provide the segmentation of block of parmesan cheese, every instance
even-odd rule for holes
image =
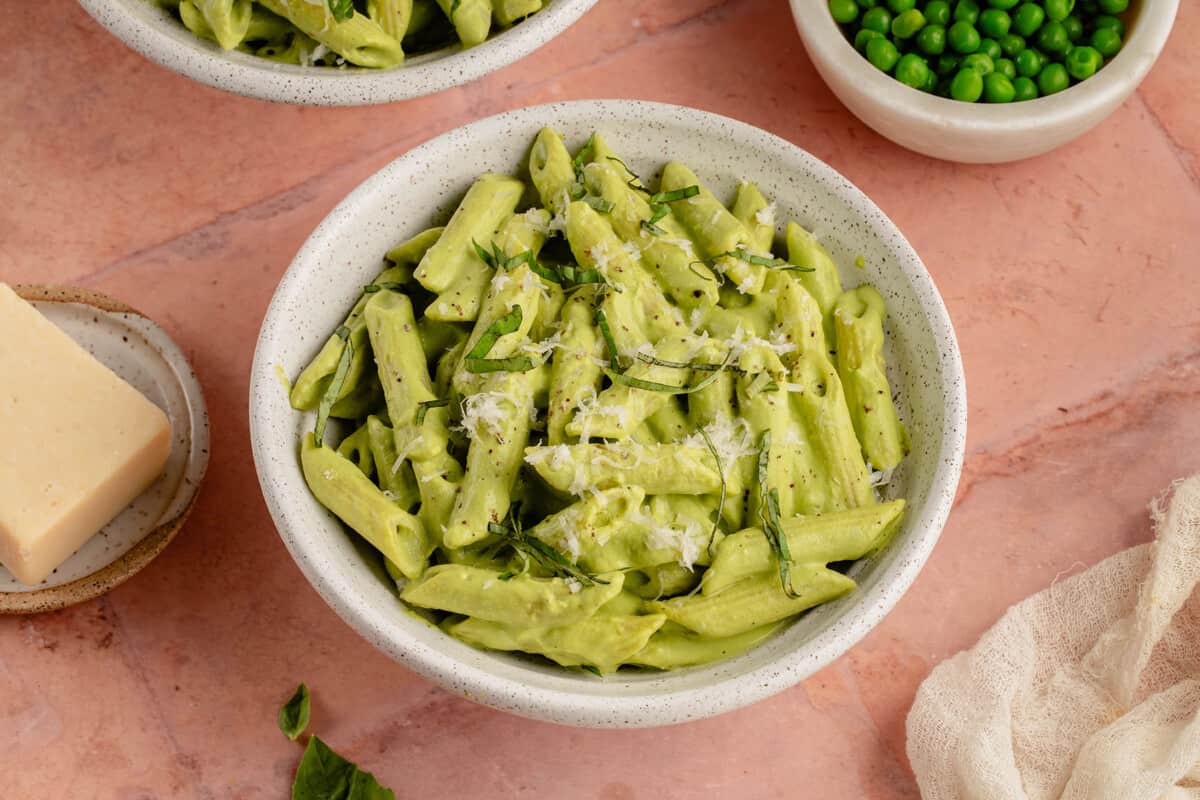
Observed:
[[[38,584],[158,478],[170,453],[171,433],[167,416],[135,389],[113,373],[7,286],[0,282],[0,562],[24,584]]]

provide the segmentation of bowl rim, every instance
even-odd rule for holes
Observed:
[[[814,65],[823,74],[826,69],[843,74],[856,93],[901,118],[909,125],[930,125],[948,133],[999,133],[1017,129],[1028,132],[1048,130],[1075,119],[1102,113],[1105,107],[1118,104],[1140,84],[1159,56],[1173,27],[1180,0],[1134,0],[1142,4],[1119,53],[1095,75],[1059,93],[1017,103],[1000,104],[968,103],[933,95],[908,86],[881,72],[856,50],[829,13],[826,0],[789,0],[795,24]],[[1014,114],[1014,108],[1024,113]]]
[[[925,504],[914,511],[914,536],[906,543],[905,557],[890,564],[886,578],[860,593],[857,609],[833,627],[820,628],[806,643],[776,660],[738,674],[725,675],[703,686],[615,696],[535,686],[484,670],[410,639],[403,642],[380,635],[387,619],[382,610],[341,598],[335,585],[340,579],[322,574],[305,554],[304,538],[289,528],[284,499],[273,490],[270,479],[296,458],[290,452],[282,461],[263,444],[267,422],[260,406],[267,392],[280,391],[274,365],[272,322],[286,318],[285,304],[299,288],[306,262],[335,241],[349,211],[391,185],[393,174],[431,161],[425,154],[442,150],[446,144],[484,129],[522,128],[534,132],[548,121],[609,120],[635,115],[642,120],[668,119],[703,132],[718,123],[750,149],[784,150],[851,200],[878,209],[866,195],[831,167],[794,144],[744,122],[694,108],[637,100],[582,100],[532,106],[492,115],[439,135],[394,160],[355,187],[312,232],[285,273],[268,307],[254,354],[249,391],[250,434],[256,469],[267,505],[281,539],[311,585],[347,624],[390,657],[435,683],[479,703],[530,718],[586,727],[650,727],[705,718],[746,706],[787,689],[842,655],[880,622],[912,584],[940,536],[954,501],[965,448],[967,406],[963,366],[951,320],[939,292],[916,252],[883,211],[865,223],[874,234],[890,236],[906,256],[899,267],[912,284],[939,351],[945,412],[940,445],[929,459],[936,465]]]
[[[313,68],[272,62],[249,54],[223,51],[216,44],[200,39],[176,21],[166,26],[162,17],[165,12],[148,0],[77,0],[84,10],[108,31],[132,49],[161,66],[204,85],[243,96],[287,104],[342,107],[383,104],[432,94],[475,80],[518,61],[555,38],[583,16],[599,0],[551,0],[545,8],[471,49],[452,47],[413,57],[403,65],[386,70]]]

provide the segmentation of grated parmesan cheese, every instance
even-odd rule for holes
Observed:
[[[507,393],[491,391],[483,391],[466,397],[461,403],[462,421],[453,429],[464,431],[471,440],[478,439],[483,427],[495,435],[500,435],[502,431],[502,424],[519,406],[517,400]],[[501,401],[507,401],[512,408],[503,408]]]
[[[775,220],[776,204],[773,202],[755,212],[755,220],[758,224],[766,226],[775,226]]]

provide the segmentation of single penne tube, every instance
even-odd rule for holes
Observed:
[[[379,417],[372,415],[367,418],[366,426],[368,443],[376,469],[377,482],[385,495],[402,508],[410,511],[420,500],[420,493],[410,462],[399,460],[395,447],[393,431]]]
[[[411,303],[407,297],[393,292],[378,292],[368,303],[364,312],[392,426],[396,460],[391,466],[381,465],[379,469],[400,470],[405,459],[411,462],[421,500],[420,516],[431,536],[440,538],[440,533],[448,518],[462,473],[462,467],[449,452],[448,408],[445,401],[434,394],[413,316]]]
[[[310,54],[318,44],[303,33],[296,31],[290,38],[282,42],[274,42],[263,45],[254,50],[254,56],[279,63],[296,64],[305,64]]]
[[[455,323],[432,319],[427,316],[423,316],[416,322],[418,334],[426,360],[434,363],[461,342],[465,342],[470,332],[464,325]]]
[[[329,337],[317,354],[296,379],[289,395],[290,404],[298,410],[311,410],[317,408],[337,370],[340,359],[347,343],[353,348],[350,366],[337,399],[344,398],[352,392],[369,362],[368,355],[369,345],[363,311],[371,295],[363,294],[334,334]],[[382,271],[374,281],[375,285],[390,282],[397,277],[397,269],[391,268]]]
[[[431,23],[443,15],[434,0],[413,0],[411,13],[408,26],[405,35],[405,46],[415,37],[427,30]]]
[[[688,416],[674,397],[670,397],[664,405],[645,420],[650,431],[658,442],[667,443],[678,441],[693,433],[693,427],[690,422]]]
[[[825,338],[828,344],[835,342],[832,314],[834,304],[842,291],[838,269],[829,254],[813,234],[795,222],[789,222],[786,228],[786,241],[789,263],[810,270],[796,273],[798,281],[816,301],[823,315]]]
[[[739,408],[748,425],[757,452],[753,479],[749,487],[747,512],[750,519],[760,518],[765,512],[762,503],[764,494],[774,488],[779,494],[781,515],[787,516],[797,511],[792,488],[810,480],[805,474],[797,474],[795,459],[809,451],[803,438],[803,433],[793,419],[787,393],[782,386],[786,373],[777,355],[766,345],[751,345],[741,357],[738,364],[743,370],[737,381],[737,395]],[[759,480],[757,462],[764,444],[767,445],[766,484]],[[763,441],[766,433],[771,433],[769,441]],[[774,389],[768,384],[774,382]]]
[[[645,569],[666,563],[677,563],[689,570],[696,564],[707,564],[710,559],[707,546],[712,530],[708,509],[693,496],[659,496],[643,507],[644,491],[638,487],[620,487],[587,494],[571,506],[546,518],[526,533],[553,547],[574,563],[591,573],[604,573],[617,570]]]
[[[645,600],[653,601],[686,593],[696,586],[700,577],[696,572],[677,563],[667,562],[641,570],[646,580],[630,589]]]
[[[289,20],[300,30],[358,67],[385,68],[395,66],[403,62],[404,54],[400,41],[388,35],[380,26],[365,15],[355,12],[351,18],[341,21],[335,20],[326,3],[315,3],[304,0],[256,0],[270,11]]]
[[[388,35],[399,41],[403,39],[407,32],[412,14],[413,6],[413,0],[367,0],[367,16],[377,24]]]
[[[877,551],[886,545],[899,527],[905,508],[905,501],[900,499],[877,505],[811,516],[793,516],[783,520],[780,527],[787,539],[790,554],[794,563],[828,564],[832,562],[856,560]],[[724,538],[717,547],[712,566],[706,571],[702,583],[702,592],[707,595],[715,594],[749,576],[767,573],[776,574],[776,560],[762,529],[755,527],[739,531]]]
[[[437,226],[424,230],[396,246],[387,252],[386,259],[395,266],[414,265],[419,264],[426,252],[438,241],[445,229],[445,226]]]
[[[700,327],[715,337],[722,339],[728,339],[736,335],[739,328],[746,334],[759,338],[767,337],[775,324],[776,310],[776,299],[769,294],[764,293],[752,297],[749,303],[735,307],[716,306],[706,311]]]
[[[437,0],[438,5],[450,20],[464,48],[468,48],[478,45],[487,39],[491,26],[493,13],[492,0]]]
[[[431,319],[450,321],[471,321],[476,319],[490,282],[495,279],[496,271],[480,262],[477,269],[468,269],[426,308],[425,315]],[[483,241],[472,242],[472,249],[476,243],[489,252],[494,248],[507,257],[528,253],[536,258],[545,242],[547,231],[543,215],[512,214],[501,225],[494,235]],[[549,290],[539,282],[538,287],[545,294]],[[529,276],[526,281],[539,280],[534,276]],[[502,265],[500,275],[505,275]]]
[[[253,10],[251,0],[188,0],[199,11],[217,43],[225,50],[234,50],[244,40],[250,26]]]
[[[603,376],[601,356],[605,347],[594,325],[595,290],[590,287],[583,287],[568,298],[561,314],[560,343],[552,354],[549,398],[547,410],[547,442],[551,445],[567,443],[566,426],[584,398],[596,398]]]
[[[866,458],[878,470],[891,470],[907,455],[909,448],[908,433],[898,418],[887,379],[883,350],[883,324],[886,312],[883,298],[873,286],[865,285],[843,293],[837,300],[833,314],[838,352],[838,373],[841,378],[851,419]]]
[[[791,573],[794,597],[784,592],[778,574],[762,574],[746,578],[712,595],[700,594],[647,603],[647,610],[665,614],[667,619],[697,633],[713,637],[731,637],[780,621],[842,596],[854,589],[854,580],[821,565],[795,565]]]
[[[767,257],[770,252],[758,253],[750,233],[698,179],[692,171],[678,162],[670,162],[663,169],[661,187],[664,192],[681,190],[693,186],[699,187],[699,194],[672,204],[672,211],[688,232],[701,246],[705,254],[742,294],[756,295],[762,292],[768,268],[725,254],[743,250]]]
[[[567,625],[588,619],[602,606],[622,592],[623,573],[606,574],[592,584],[582,586],[576,579],[542,578],[523,573],[501,581],[501,572],[458,564],[443,564],[428,568],[420,579],[410,582],[402,592],[401,598],[412,605],[445,611],[508,625],[538,628]]]
[[[300,33],[292,23],[280,16],[272,13],[254,3],[252,8],[251,19],[244,38],[243,42],[263,42],[279,44]],[[302,36],[305,40],[312,41],[310,37]]]
[[[585,182],[589,190],[613,205],[607,217],[628,250],[636,249],[641,262],[656,276],[662,289],[676,304],[685,309],[708,308],[717,303],[719,281],[710,268],[700,259],[692,242],[677,221],[669,214],[651,225],[652,210],[648,200],[650,195],[630,187],[628,170],[619,161],[598,160],[584,168]],[[652,233],[656,229],[662,233]]]
[[[490,242],[501,223],[511,216],[524,191],[524,185],[518,180],[509,176],[489,173],[478,178],[471,186],[438,239],[425,253],[414,272],[415,278],[429,291],[439,294],[448,290],[468,273],[487,269],[476,252],[475,245]]]
[[[461,399],[454,397],[453,380],[455,374],[463,360],[469,339],[465,336],[460,342],[446,349],[436,363],[435,372],[433,383],[434,392],[438,397],[452,400]]]
[[[806,440],[822,463],[821,475],[826,482],[825,507],[817,510],[839,510],[874,504],[876,500],[868,468],[855,432],[840,379],[826,357],[804,354],[792,367],[786,387],[795,417],[804,428]],[[806,503],[797,502],[797,508],[804,512]]]
[[[530,15],[540,10],[543,6],[543,0],[493,0],[493,17],[495,24],[499,27],[508,27]]]
[[[577,182],[571,156],[561,136],[551,128],[547,127],[539,131],[531,148],[528,165],[531,178],[544,207],[550,210],[557,217],[564,216],[571,201],[571,187]]]
[[[629,485],[639,485],[649,494],[713,494],[719,492],[721,479],[706,448],[677,444],[643,445],[627,440],[613,443],[526,447],[525,459],[549,486],[561,492],[578,495],[589,489],[601,490]]]
[[[304,477],[315,498],[378,550],[410,579],[416,579],[424,572],[427,558],[432,549],[421,521],[395,504],[353,464],[326,446],[318,446],[312,434],[306,434],[302,443],[301,461]]]
[[[775,235],[775,208],[761,193],[755,184],[744,181],[738,184],[731,212],[750,234],[752,245],[755,251],[764,255],[771,253]]]
[[[475,391],[480,384],[488,361],[527,356],[523,349],[530,345],[529,334],[537,319],[544,292],[544,285],[526,263],[514,269],[497,273],[489,285],[473,329],[464,348],[463,357],[453,375],[452,385],[455,391],[464,397]],[[529,369],[541,362],[530,357]]]
[[[365,422],[343,439],[336,448],[337,454],[354,464],[367,478],[372,478],[375,472],[374,454],[371,450],[367,423]]]
[[[645,648],[652,636],[667,619],[661,614],[639,615],[613,615],[603,614],[573,624],[543,629],[532,629],[523,625],[510,626],[471,617],[447,628],[450,634],[474,646],[507,651],[519,651],[542,655],[563,666],[589,666],[604,674],[615,672],[620,665]]]
[[[641,388],[626,383],[617,382],[600,393],[595,403],[579,410],[565,429],[569,436],[582,437],[585,432],[591,437],[614,439],[628,438],[644,422],[672,401],[673,395],[667,392]],[[664,387],[675,386],[682,391],[688,389],[692,370],[634,359],[621,376],[625,380],[646,382]],[[659,342],[657,346],[648,348],[648,353],[657,359],[678,363],[687,363],[696,353],[694,336],[668,336]]]
[[[508,515],[511,499],[511,490],[522,464],[530,430],[533,393],[529,373],[510,373],[487,374],[478,392],[463,399],[463,424],[470,440],[466,470],[442,540],[447,548],[464,547],[488,537],[488,523],[498,523]]]
[[[580,265],[587,269],[595,269],[618,291],[629,294],[641,311],[643,327],[654,341],[672,333],[679,334],[688,330],[680,310],[669,301],[656,281],[625,247],[605,217],[583,201],[571,202],[566,215],[566,235],[572,251]]]
[[[750,650],[770,637],[782,626],[780,622],[754,628],[730,637],[712,637],[699,634],[672,622],[667,622],[650,637],[643,649],[627,659],[628,663],[664,670],[700,665],[734,657]]]

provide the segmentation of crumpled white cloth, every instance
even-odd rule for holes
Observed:
[[[1157,541],[1128,549],[1013,606],[974,646],[939,665],[921,686],[907,720],[908,755],[925,800],[1200,800],[1200,590],[1200,474],[1175,483],[1151,508]]]

